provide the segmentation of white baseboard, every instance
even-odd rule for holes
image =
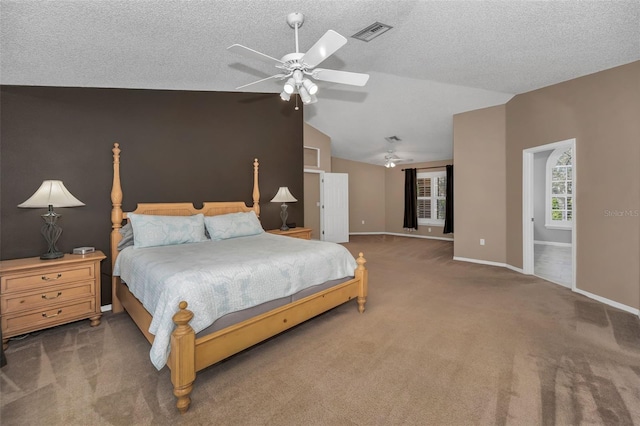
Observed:
[[[633,314],[640,317],[640,310],[591,293],[577,288],[573,289],[562,284],[554,283],[597,301],[613,307]],[[504,263],[475,259],[459,257],[454,256],[454,260],[487,265],[504,267],[506,268],[522,274],[524,273],[522,269]],[[541,279],[549,281],[546,277]]]
[[[570,243],[554,242],[548,241],[544,241],[534,240],[534,244],[543,245],[555,246],[562,247],[572,247],[572,244]]]
[[[577,288],[573,291],[575,292],[597,301],[619,309],[636,315],[640,317],[640,310],[614,301]]]
[[[101,306],[101,312],[105,312],[110,311],[112,310],[112,306],[110,303],[109,305],[105,305]]]
[[[399,233],[383,232],[350,232],[349,235],[387,235],[407,237],[414,238],[433,239],[437,240],[452,241],[453,243],[454,239],[452,238],[442,237],[428,236],[424,235],[408,234]]]
[[[493,266],[503,267],[512,270],[516,272],[523,273],[523,270],[521,269],[505,263],[491,261],[483,260],[453,256],[453,260],[461,261],[486,265]]]

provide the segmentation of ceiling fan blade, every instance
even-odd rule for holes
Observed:
[[[261,60],[261,61],[273,64],[282,64],[284,63],[280,60],[272,57],[242,45],[238,44],[233,44],[226,49],[229,51],[240,54],[246,57]]]
[[[367,82],[369,78],[368,74],[357,73],[319,68],[313,70],[312,77],[317,80],[360,86],[364,86]]]
[[[276,78],[283,78],[287,76],[284,74],[277,74],[266,78],[259,80],[237,87],[236,86],[236,90],[241,89],[248,86],[255,84],[260,83],[264,81]]]
[[[323,61],[334,53],[340,48],[347,43],[347,39],[333,30],[328,30],[305,54],[300,60],[302,62],[306,64],[308,68],[313,68],[318,65]]]

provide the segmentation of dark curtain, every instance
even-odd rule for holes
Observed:
[[[443,234],[454,233],[454,197],[453,190],[454,186],[453,169],[453,165],[446,165],[446,203],[445,222],[444,227]]]
[[[403,228],[409,230],[417,230],[418,225],[417,212],[417,169],[413,168],[411,169],[405,169],[405,192],[404,215],[404,219]]]

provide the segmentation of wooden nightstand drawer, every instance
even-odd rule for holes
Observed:
[[[85,318],[89,315],[95,312],[95,298],[89,298],[65,305],[60,305],[14,314],[2,315],[2,325],[3,333],[10,336],[50,327],[68,322],[77,319]]]
[[[65,283],[83,280],[93,280],[95,275],[94,264],[85,264],[79,265],[70,265],[64,268],[59,267],[44,268],[34,271],[6,275],[1,277],[2,294],[10,292],[26,290]]]
[[[288,235],[289,237],[303,239],[309,240],[311,238],[305,233],[294,233],[296,234],[292,234]]]
[[[286,231],[279,230],[279,229],[272,230],[266,231],[269,233],[302,239],[307,239],[307,240],[311,239],[311,232],[312,232],[311,228],[305,228],[299,227],[301,228],[292,228]]]
[[[8,294],[1,299],[0,312],[7,314],[27,309],[42,308],[56,304],[64,303],[79,298],[93,296],[95,286],[93,281],[87,281],[72,284],[53,286],[47,286],[39,291],[35,291],[15,293]]]

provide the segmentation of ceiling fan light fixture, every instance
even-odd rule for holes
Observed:
[[[281,99],[284,101],[289,101],[290,99],[290,94],[283,90],[280,95]]]
[[[318,86],[314,83],[308,79],[304,79],[302,83],[305,89],[307,90],[310,95],[315,95],[318,91]]]
[[[290,95],[291,94],[294,92],[296,85],[295,81],[293,78],[289,78],[285,84],[284,87],[284,92],[285,92]]]
[[[310,97],[309,93],[305,87],[301,86],[299,87],[298,88],[298,92],[300,96],[303,103],[307,104],[311,102],[312,100],[311,95]]]

